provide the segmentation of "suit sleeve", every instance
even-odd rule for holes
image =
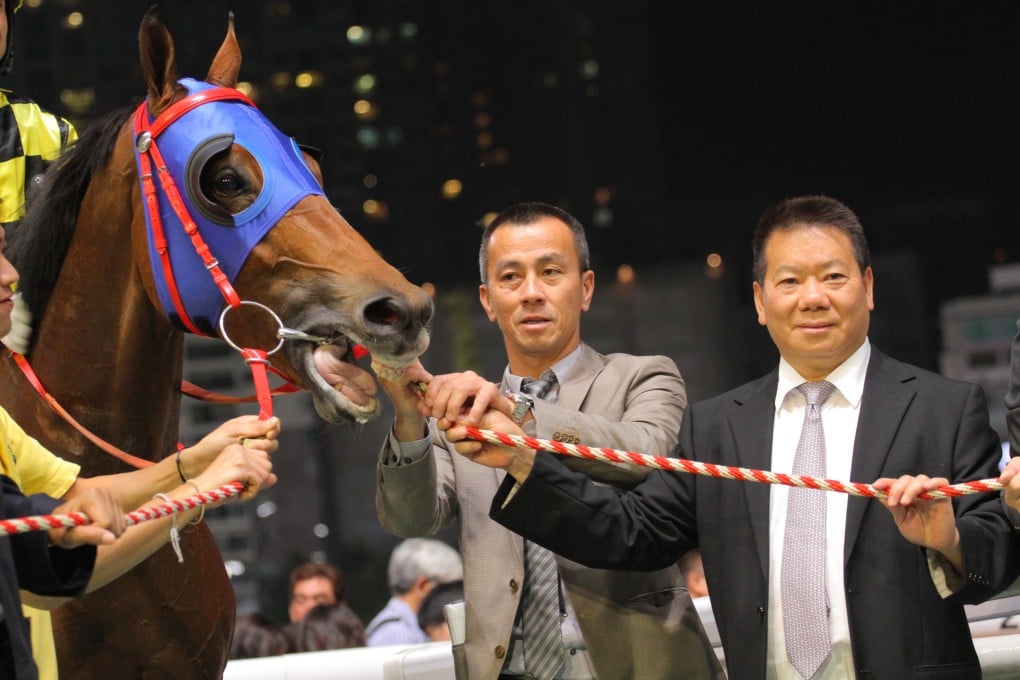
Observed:
[[[1012,524],[1003,512],[1000,494],[967,494],[954,501],[963,554],[964,577],[967,585],[953,596],[966,603],[979,603],[993,596],[1011,584],[1020,574],[1020,544],[1014,540]],[[955,446],[951,482],[960,482],[997,477],[1000,446],[998,438],[989,426],[986,400],[980,387],[971,385],[964,404]]]
[[[423,457],[409,462],[398,460],[397,464],[388,464],[397,452],[395,439],[389,435],[384,443],[377,467],[376,511],[382,528],[389,533],[403,537],[433,536],[456,517],[458,505],[452,455],[457,455],[446,448],[446,441],[429,420],[428,450]]]
[[[653,470],[641,484],[622,494],[611,488],[593,483],[586,475],[569,471],[552,453],[538,452],[530,477],[518,487],[509,476],[493,500],[489,515],[505,527],[552,550],[562,556],[593,568],[651,571],[673,565],[697,541],[689,487],[680,483],[677,475]]]
[[[78,596],[84,589],[92,573],[96,554],[96,546],[83,546],[68,550],[49,547],[47,532],[38,531],[10,536],[10,541],[19,587],[41,595],[60,596]],[[24,496],[17,485],[8,477],[0,476],[3,486],[3,515],[8,518],[48,514],[60,505],[59,501],[43,495]]]

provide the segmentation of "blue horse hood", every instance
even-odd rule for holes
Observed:
[[[232,284],[254,247],[279,220],[301,199],[310,195],[324,195],[293,139],[284,135],[255,108],[241,100],[208,101],[191,109],[164,128],[154,139],[187,210],[221,269]],[[186,314],[201,331],[212,334],[226,301],[205,266],[161,186],[157,180],[158,207],[178,292]],[[215,154],[228,148],[235,143],[249,152],[260,166],[264,180],[262,190],[253,204],[240,213],[229,216],[212,214],[194,201],[202,166]],[[179,320],[156,246],[150,216],[147,212],[150,261],[163,312],[180,326]],[[186,77],[178,82],[192,94],[217,87]],[[136,149],[136,161],[140,163],[140,152]]]

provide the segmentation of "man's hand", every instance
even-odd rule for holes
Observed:
[[[508,416],[512,413],[513,403],[506,397],[501,394],[498,386],[472,371],[434,376],[429,382],[427,391],[419,406],[419,412],[427,416],[467,425],[478,425],[491,408]]]
[[[950,499],[918,499],[921,493],[934,490],[949,484],[947,478],[930,478],[924,475],[913,476],[905,475],[897,479],[882,478],[874,482],[874,487],[887,493],[886,506],[890,511],[901,534],[912,543],[941,552],[951,563],[962,574],[962,554],[954,510]]]
[[[281,425],[279,418],[273,417],[262,420],[256,415],[244,415],[226,421],[192,447],[184,449],[180,455],[182,474],[187,478],[196,477],[206,470],[221,454],[228,446],[239,444],[251,449],[264,451],[269,454],[274,453],[279,447],[278,437]]]
[[[1019,511],[1020,511],[1020,473],[1020,455],[1011,459],[1004,468],[999,478],[999,482],[1004,486],[1004,499],[1007,505]]]
[[[397,381],[388,380],[377,374],[378,383],[394,406],[395,416],[394,433],[398,441],[413,441],[421,439],[425,436],[425,416],[419,410],[422,399],[415,385],[420,382],[428,384],[433,376],[425,370],[420,361],[416,359],[404,369]]]
[[[439,429],[445,432],[446,438],[453,444],[457,452],[474,462],[491,467],[504,469],[519,482],[523,482],[528,476],[533,466],[536,451],[532,449],[509,447],[467,439],[466,422],[454,422],[443,417],[436,421]],[[523,431],[507,416],[497,410],[491,409],[483,414],[477,427],[511,434],[524,435]]]
[[[126,529],[126,520],[122,509],[110,491],[103,488],[91,488],[84,491],[73,499],[57,507],[52,514],[66,514],[74,512],[84,512],[92,520],[90,524],[78,527],[53,529],[48,532],[50,541],[53,545],[67,549],[73,548],[83,544],[100,545],[111,545]]]

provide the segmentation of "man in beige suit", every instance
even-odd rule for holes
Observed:
[[[461,416],[474,423],[490,406],[506,413],[536,437],[665,455],[675,447],[686,399],[684,383],[673,361],[663,356],[602,355],[580,341],[580,319],[591,303],[595,285],[583,226],[566,212],[545,203],[525,203],[505,209],[484,231],[480,252],[480,300],[490,320],[502,330],[509,362],[500,386],[470,372],[431,377],[418,362],[406,369],[398,382],[380,381],[395,407],[395,425],[383,447],[378,468],[377,513],[386,531],[401,536],[428,536],[457,519],[464,567],[466,623],[465,655],[471,680],[522,677],[584,679],[724,678],[677,566],[653,572],[595,570],[556,556],[549,587],[560,594],[558,624],[552,669],[538,670],[530,617],[524,614],[531,592],[539,592],[526,568],[526,555],[538,550],[489,519],[489,504],[506,473],[474,464],[458,455],[435,428],[433,418]],[[647,471],[572,459],[594,480],[627,489],[647,475]],[[542,379],[548,389],[543,396],[529,396],[521,390],[524,379]],[[429,383],[423,398],[407,384],[419,380]]]

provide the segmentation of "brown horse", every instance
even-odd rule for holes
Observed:
[[[252,126],[276,131],[260,151],[244,145],[242,123],[232,124],[230,134],[213,134],[194,149],[173,149],[174,121],[151,143],[159,142],[163,156],[186,159],[187,176],[172,177],[193,213],[199,212],[229,239],[248,228],[247,216],[274,201],[294,175],[308,174],[312,183],[239,258],[222,248],[211,255],[238,263],[230,284],[240,300],[259,304],[233,309],[227,324],[231,341],[242,347],[274,348],[279,326],[264,310],[272,310],[287,327],[332,339],[328,345],[291,341],[269,358],[275,368],[312,394],[318,413],[329,421],[370,419],[378,409],[372,377],[351,360],[353,342],[364,344],[376,359],[398,365],[420,354],[427,347],[431,300],[382,259],[321,194],[318,164],[283,138],[234,88],[242,58],[231,24],[197,99],[191,99],[195,87],[175,78],[173,38],[153,10],[143,19],[139,34],[142,70],[148,91],[140,119],[119,111],[88,127],[77,144],[48,175],[41,194],[11,238],[8,254],[23,275],[22,292],[37,324],[29,359],[44,386],[69,413],[99,437],[137,455],[159,460],[174,449],[177,440],[183,355],[182,309],[167,309],[149,247],[153,240],[136,150],[149,146],[135,130],[139,120],[155,128],[167,109],[213,106],[241,108]],[[166,547],[114,583],[53,611],[60,669],[67,678],[208,678],[222,675],[233,628],[236,599],[210,531],[202,524],[183,532],[184,565]],[[84,477],[124,471],[126,466],[100,450],[51,411],[9,358],[0,362],[0,402],[23,427],[53,451],[80,464]],[[192,324],[215,334],[216,315],[193,314]],[[334,388],[315,371],[317,361],[344,378]],[[187,288],[191,277],[209,276],[204,267],[194,274],[176,272],[175,287]],[[172,213],[159,197],[163,229],[169,232]],[[216,308],[227,307],[220,288],[211,287]],[[267,148],[291,159],[282,164]],[[224,101],[203,103],[210,92]],[[229,268],[215,261],[210,271]],[[174,174],[157,168],[153,176]],[[200,235],[213,244],[203,225]]]

